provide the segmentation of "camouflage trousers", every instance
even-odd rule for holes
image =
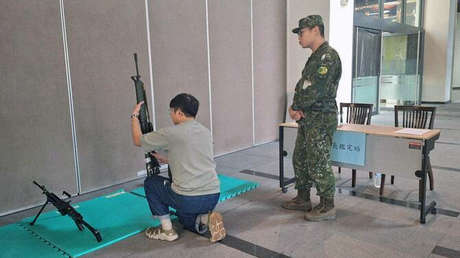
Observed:
[[[337,115],[334,113],[319,113],[310,115],[305,119],[299,122],[299,126],[293,156],[293,164],[296,180],[296,184],[295,188],[299,190],[310,190],[314,184],[317,190],[317,194],[322,197],[333,197],[335,192],[335,177],[331,167],[330,160],[333,135],[337,127]]]

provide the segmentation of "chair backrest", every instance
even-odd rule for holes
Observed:
[[[340,103],[340,123],[343,123],[343,110],[345,107],[346,111],[346,123],[355,124],[363,124],[370,125],[371,121],[372,111],[373,104],[355,103]]]
[[[411,106],[396,105],[394,108],[394,113],[395,117],[394,124],[395,122],[395,127],[399,127],[400,123],[399,122],[399,117],[398,115],[401,111],[402,115],[401,126],[405,128],[433,129],[435,116],[436,107],[420,106]]]

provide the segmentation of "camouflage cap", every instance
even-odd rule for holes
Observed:
[[[298,27],[293,29],[292,32],[297,34],[298,33],[299,33],[301,29],[306,28],[312,28],[315,26],[324,25],[322,19],[323,18],[319,15],[310,15],[306,17],[299,20],[299,25]]]

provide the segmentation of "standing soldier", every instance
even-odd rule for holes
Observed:
[[[299,28],[292,29],[293,33],[298,34],[299,44],[304,48],[309,48],[313,51],[306,63],[299,80],[296,85],[293,103],[289,109],[289,113],[292,119],[296,120],[299,126],[293,156],[293,163],[296,179],[297,196],[293,199],[282,204],[282,208],[306,211],[305,219],[311,221],[333,220],[336,216],[336,211],[334,207],[335,179],[330,163],[330,155],[333,137],[337,127],[337,105],[335,99],[339,81],[341,76],[341,62],[337,53],[324,38],[324,25],[320,15],[311,15],[299,20]],[[310,190],[314,183],[320,198],[320,203],[313,208],[310,199]]]

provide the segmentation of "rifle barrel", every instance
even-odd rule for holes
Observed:
[[[138,68],[138,64],[137,53],[134,53],[134,57],[136,68],[136,74],[138,80],[140,77]]]
[[[43,186],[39,184],[34,180],[33,179],[33,183],[41,189],[41,190],[46,191],[46,188]]]

